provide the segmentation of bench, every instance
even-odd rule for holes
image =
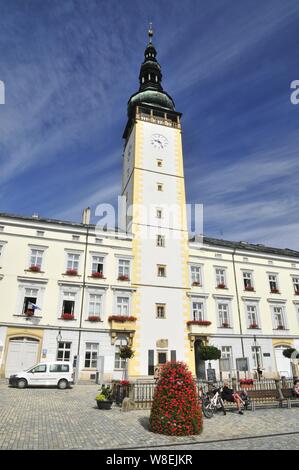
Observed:
[[[272,406],[277,404],[277,406],[282,407],[282,403],[284,399],[284,397],[282,397],[277,389],[270,389],[268,390],[247,390],[247,393],[250,400],[252,410],[255,410],[256,406],[262,406],[260,407],[268,406]]]
[[[291,408],[292,404],[298,405],[299,403],[299,396],[296,396],[293,389],[291,388],[282,388],[282,393],[285,400],[287,400],[287,404],[288,408]]]

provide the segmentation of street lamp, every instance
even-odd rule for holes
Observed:
[[[260,381],[260,379],[262,372],[261,367],[260,369],[259,356],[257,350],[257,346],[256,335],[253,336],[254,340],[254,345],[256,361],[257,377],[258,381]]]
[[[58,344],[60,341],[61,343],[62,337],[61,330],[59,329],[56,339]]]

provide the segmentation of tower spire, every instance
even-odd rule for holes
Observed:
[[[149,43],[152,43],[152,38],[154,34],[154,32],[152,26],[152,22],[150,22],[149,25],[148,33],[149,39]]]

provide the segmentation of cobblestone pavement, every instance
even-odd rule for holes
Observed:
[[[149,412],[140,410],[124,413],[117,407],[107,411],[97,409],[95,399],[99,386],[94,384],[84,385],[77,385],[72,389],[65,390],[34,388],[22,389],[10,388],[3,380],[0,384],[0,449],[115,449],[119,448],[176,449],[292,449],[299,448],[299,408],[258,410],[254,412],[248,411],[242,417],[235,412],[218,415],[209,420],[205,419],[203,431],[200,436],[180,437],[163,436],[150,433],[147,428]],[[251,439],[216,442],[225,439],[265,436],[270,434],[279,434],[283,436],[265,437]],[[284,436],[285,433],[298,433]]]

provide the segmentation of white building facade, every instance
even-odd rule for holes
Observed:
[[[236,375],[238,369],[244,368],[244,358],[248,366],[247,376],[253,376],[259,367],[264,377],[291,376],[290,361],[282,356],[285,347],[299,348],[299,253],[292,250],[275,249],[243,242],[238,243],[206,238],[202,242],[188,238],[181,129],[181,114],[176,111],[173,100],[161,87],[162,75],[150,34],[150,39],[140,73],[140,90],[130,98],[128,105],[128,121],[124,134],[125,143],[123,161],[122,193],[126,201],[124,216],[126,226],[124,231],[100,230],[90,223],[86,211],[82,224],[40,218],[0,214],[0,375],[6,377],[41,360],[68,360],[76,362],[80,379],[94,379],[98,371],[104,381],[123,378],[124,362],[119,355],[120,346],[127,344],[133,347],[135,355],[129,362],[129,376],[132,380],[153,376],[155,367],[171,360],[186,360],[194,376],[205,378],[207,365],[198,359],[200,344],[213,344],[222,351],[221,372],[218,362],[211,362],[218,375]]]

